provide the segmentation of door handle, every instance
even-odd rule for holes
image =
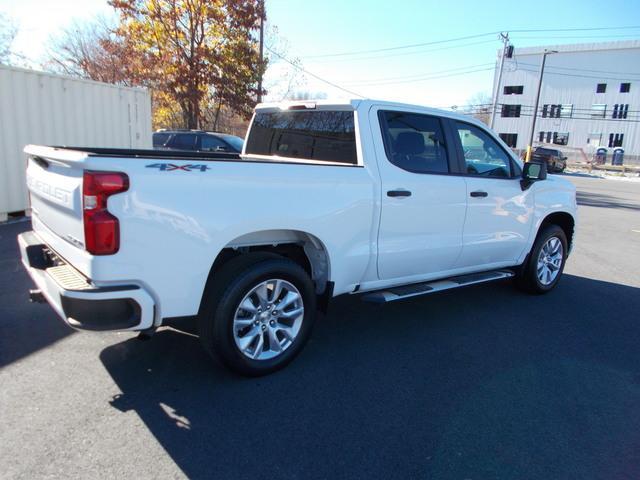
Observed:
[[[407,197],[411,196],[412,192],[407,190],[391,190],[387,192],[387,196],[392,197]]]
[[[470,194],[471,197],[487,197],[488,195],[488,193],[484,191],[472,191]]]

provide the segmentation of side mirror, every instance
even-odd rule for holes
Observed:
[[[547,166],[546,162],[528,162],[524,164],[522,176],[521,184],[523,191],[530,187],[530,185],[536,181],[545,180],[547,177]]]

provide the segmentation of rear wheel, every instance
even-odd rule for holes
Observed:
[[[518,287],[527,292],[541,294],[546,293],[554,288],[562,275],[567,255],[567,240],[564,231],[558,225],[547,225],[542,228],[525,263],[521,266],[516,278],[516,283]]]
[[[243,375],[256,376],[267,374],[284,367],[299,353],[308,339],[316,316],[315,293],[313,283],[306,272],[295,262],[279,256],[270,254],[252,253],[231,260],[221,268],[205,295],[203,306],[199,315],[199,331],[201,340],[206,350],[217,357],[231,369]]]

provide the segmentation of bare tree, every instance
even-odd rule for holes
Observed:
[[[48,59],[43,66],[48,70],[59,73],[100,81],[125,85],[132,85],[141,84],[135,73],[135,59],[127,58],[123,41],[115,35],[115,25],[104,17],[97,17],[94,21],[84,23],[74,22],[59,34],[51,38],[48,50]]]
[[[289,100],[318,100],[327,98],[327,94],[324,92],[315,92],[307,90],[296,90],[290,95]]]
[[[0,63],[8,64],[11,63],[12,49],[12,45],[18,30],[14,21],[6,14],[0,12]]]
[[[289,58],[289,42],[283,37],[279,33],[278,27],[274,25],[267,26],[267,32],[265,42],[269,46],[266,52],[266,57],[268,61],[269,71],[266,76],[267,80],[265,87],[270,101],[279,101],[290,99],[294,92],[303,85],[306,81],[300,69],[295,67],[301,67],[301,60],[298,58]],[[283,61],[284,58],[291,62]]]
[[[465,106],[464,105],[463,113],[473,116],[484,123],[488,125],[491,117],[492,103],[492,97],[486,92],[477,92],[468,99]]]

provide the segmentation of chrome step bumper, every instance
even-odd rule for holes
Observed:
[[[138,285],[118,285],[101,287],[94,284],[71,266],[55,255],[33,231],[28,231],[17,236],[23,264],[38,289],[30,291],[30,299],[37,302],[45,300],[65,323],[74,328],[88,330],[144,330],[154,326],[155,304],[150,294]]]

